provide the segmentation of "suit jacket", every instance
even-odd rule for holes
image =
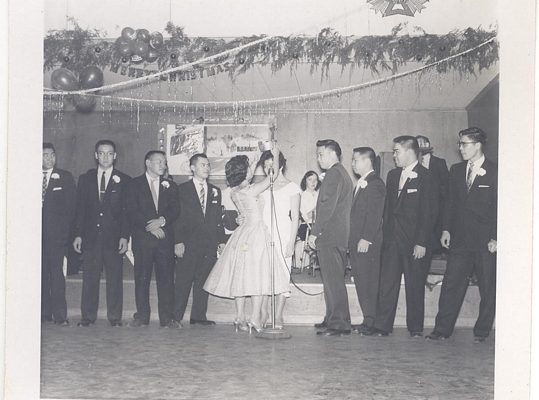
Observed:
[[[385,184],[375,172],[371,172],[366,178],[367,186],[364,188],[359,188],[354,197],[350,217],[350,226],[349,249],[352,251],[357,248],[357,244],[362,238],[374,244],[381,244],[382,240],[382,221],[386,192]]]
[[[156,211],[146,173],[132,179],[130,185],[129,195],[127,201],[128,212],[131,220],[133,247],[135,250],[139,248],[154,248],[161,245],[168,246],[174,245],[174,224],[179,214],[180,210],[178,199],[177,187],[174,182],[160,177],[158,210]],[[152,234],[145,230],[148,221],[163,216],[166,221],[163,229],[165,233],[165,239],[158,239]]]
[[[67,245],[71,238],[71,230],[73,219],[75,204],[75,198],[76,190],[74,178],[70,172],[58,168],[54,168],[51,174],[42,205],[42,243],[59,245],[63,246]]]
[[[180,216],[175,222],[174,226],[175,230],[175,243],[184,243],[187,247],[199,252],[215,255],[218,244],[226,242],[223,225],[223,220],[221,198],[221,193],[220,189],[209,183],[207,185],[208,189],[206,195],[206,210],[205,214],[203,213],[197,191],[193,179],[180,185],[178,189],[180,208]]]
[[[396,168],[388,172],[387,181],[387,192],[385,205],[383,226],[384,238],[386,242],[394,241],[404,250],[411,251],[416,244],[428,248],[432,248],[432,232],[438,210],[438,192],[430,171],[418,163],[412,170],[417,173],[417,178],[407,180],[399,197],[398,193],[399,181],[403,168]]]
[[[476,175],[469,193],[466,184],[466,172],[467,162],[463,162],[453,165],[450,170],[448,200],[444,211],[443,230],[449,231],[451,235],[450,249],[486,249],[488,242],[492,239],[497,240],[497,165],[486,158],[482,166],[485,171],[483,176]]]
[[[104,245],[110,247],[117,248],[120,238],[129,239],[130,233],[130,223],[127,208],[127,200],[130,182],[131,178],[117,169],[113,169],[102,202],[99,199],[98,177],[97,176],[98,171],[95,167],[79,177],[77,188],[77,202],[74,232],[74,236],[82,238],[83,247],[90,247],[96,244],[99,232],[101,233]]]
[[[350,228],[350,214],[352,202],[353,190],[353,184],[351,179],[344,167],[339,162],[326,171],[325,177],[320,188],[316,208],[315,222],[311,234],[317,236],[316,247],[347,247]]]

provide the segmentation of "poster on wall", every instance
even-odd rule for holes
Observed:
[[[166,145],[165,150],[167,155],[168,171],[170,175],[191,175],[191,171],[189,167],[189,160],[192,155],[205,152],[205,129],[204,125],[195,125],[189,126],[181,124],[168,124],[166,127]]]
[[[262,152],[264,142],[268,141],[272,136],[272,132],[268,124],[216,124],[212,125],[206,125],[206,152],[211,164],[211,176],[225,176],[225,163],[232,157],[238,155],[247,155],[252,163],[258,160]]]

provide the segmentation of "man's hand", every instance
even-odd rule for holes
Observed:
[[[221,255],[225,247],[225,243],[222,243],[218,245],[217,252],[220,256]]]
[[[185,247],[184,243],[176,243],[174,247],[174,252],[177,258],[183,258],[185,251]]]
[[[316,242],[317,236],[313,235],[310,235],[308,239],[308,244],[311,249],[315,250],[316,248]]]
[[[443,231],[442,234],[440,241],[441,244],[443,248],[449,249],[450,245],[450,233],[447,231]]]
[[[164,239],[165,237],[165,233],[163,229],[159,228],[149,232],[153,235],[158,239]]]
[[[157,229],[162,227],[164,223],[164,218],[162,217],[158,217],[160,218],[149,220],[147,223],[146,228],[145,228],[147,232],[152,232],[156,230]]]
[[[124,254],[128,249],[128,240],[124,238],[120,238],[119,243],[118,250],[119,254]]]
[[[422,246],[418,245],[415,245],[414,248],[413,253],[414,259],[418,260],[424,257],[426,253],[426,248]]]
[[[81,252],[82,254],[82,238],[80,237],[76,237],[73,242],[73,247],[76,252],[80,254]]]
[[[488,243],[488,248],[489,252],[493,253],[497,252],[497,240],[491,239]]]
[[[367,253],[369,249],[369,247],[371,243],[363,239],[361,239],[358,243],[357,248],[357,252],[360,253]]]
[[[245,217],[243,215],[239,214],[237,218],[236,216],[236,222],[238,225],[242,225],[244,223],[245,219]]]

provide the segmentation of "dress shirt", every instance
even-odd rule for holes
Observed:
[[[195,177],[193,177],[193,181],[197,192],[197,196],[200,200],[201,191],[201,187],[204,187],[205,195],[204,207],[205,207],[203,211],[205,212],[207,207],[208,197],[208,185],[206,180],[201,180]]]
[[[431,157],[431,153],[427,153],[422,156],[421,163],[426,169],[429,169]]]
[[[410,173],[411,173],[418,163],[417,159],[415,162],[402,169],[402,170],[399,182],[399,193],[402,189],[406,181],[409,177]]]
[[[375,171],[371,169],[370,171],[365,174],[365,175],[360,177],[358,180],[355,188],[354,195],[357,194],[358,191],[360,187],[361,183],[362,182],[366,180],[367,176],[371,174],[371,173]]]
[[[101,178],[103,174],[104,171],[105,173],[105,190],[108,186],[109,182],[112,175],[113,167],[111,167],[105,170],[100,167],[98,167],[97,172],[97,178],[98,196],[99,194],[100,186],[101,182]]]
[[[155,191],[155,192],[157,196],[157,201],[159,201],[159,188],[160,178],[159,176],[155,178],[155,181],[146,171],[146,177],[151,191],[151,186],[153,183]]]
[[[483,154],[477,161],[473,162],[474,166],[472,170],[472,183],[473,183],[477,175],[477,173],[482,166],[485,160],[485,156]],[[468,161],[467,164],[465,177],[469,176],[468,175],[469,170],[471,161]]]
[[[46,173],[47,181],[47,187],[49,186],[50,178],[52,174],[53,168],[50,169],[41,171],[44,173]]]

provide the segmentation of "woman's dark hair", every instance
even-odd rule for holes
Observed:
[[[270,150],[268,150],[263,152],[257,164],[257,168],[260,166],[264,171],[264,167],[265,161],[269,160],[273,160],[274,156]],[[279,155],[279,167],[282,171],[283,174],[286,170],[286,161],[287,161],[282,152],[280,152]]]
[[[249,158],[245,155],[238,155],[233,157],[226,163],[225,168],[226,179],[229,186],[231,187],[235,187],[241,184],[246,178],[249,167]]]
[[[312,176],[316,176],[317,180],[317,184],[315,190],[318,190],[320,187],[321,183],[320,179],[318,175],[315,171],[311,170],[307,172],[306,172],[301,181],[300,186],[303,192],[304,191],[305,191],[307,187],[306,184],[308,178]]]

